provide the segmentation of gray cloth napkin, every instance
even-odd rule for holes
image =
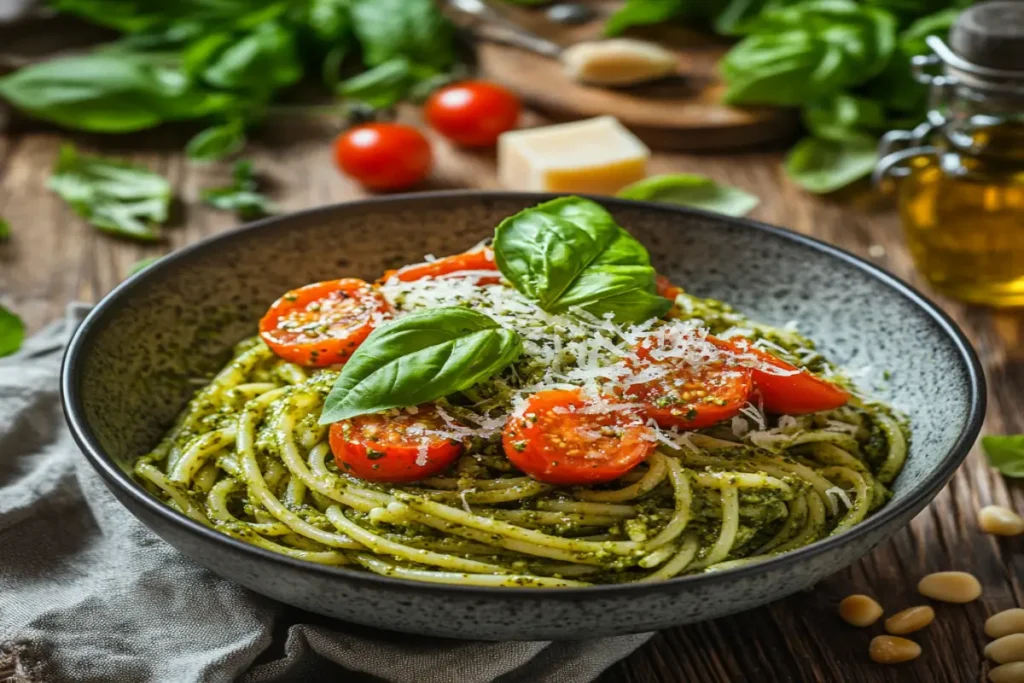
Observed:
[[[67,338],[88,308],[71,306],[67,317],[28,341],[20,353],[0,361],[0,682],[58,683],[62,681],[115,683],[158,682],[230,682],[377,680],[404,683],[584,683],[646,641],[651,634],[559,643],[539,642],[488,643],[446,640],[388,633],[319,617],[271,601],[210,573],[157,538],[113,498],[72,441],[61,412],[58,388],[59,363]]]

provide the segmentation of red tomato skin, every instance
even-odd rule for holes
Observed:
[[[752,368],[751,372],[756,394],[764,410],[769,413],[788,415],[808,414],[836,409],[846,404],[850,398],[850,394],[839,386],[818,377],[742,340],[721,340],[708,338],[724,348],[731,348],[740,353],[754,354],[761,363],[793,374],[776,374],[760,368]]]
[[[352,434],[352,419],[331,424],[329,441],[338,469],[366,481],[394,483],[409,483],[440,474],[449,468],[458,458],[464,450],[463,444],[438,439],[427,449],[425,465],[415,464],[421,450],[418,445],[386,443],[371,440]],[[350,427],[346,436],[346,423]]]
[[[564,441],[560,444],[552,443],[545,432],[546,422],[551,416],[554,408],[573,406],[578,408],[587,405],[578,391],[564,390],[549,390],[534,394],[522,416],[512,417],[507,422],[502,435],[503,448],[509,460],[519,469],[535,480],[556,485],[586,485],[611,481],[623,475],[648,457],[657,447],[650,429],[639,422],[620,425],[624,432],[617,440],[618,448],[601,462],[573,456],[571,447]],[[574,417],[584,427],[589,426],[580,419],[585,416],[570,413],[560,416],[571,429]],[[624,422],[633,422],[633,414],[621,413]],[[590,421],[589,427],[600,426],[600,421]]]
[[[673,301],[683,292],[682,288],[675,285],[666,277],[660,274],[656,276],[656,293],[660,296],[667,298]]]
[[[723,364],[719,367],[705,367],[695,377],[692,369],[682,366],[666,378],[629,386],[623,392],[626,398],[643,401],[645,415],[662,427],[692,430],[707,428],[735,416],[746,403],[753,389],[750,370],[730,364]],[[651,349],[641,344],[635,351],[640,360],[656,364],[660,362],[650,357]],[[708,391],[708,396],[685,399],[678,393],[698,390]],[[695,387],[666,385],[667,380],[681,380],[694,383]],[[663,405],[658,403],[667,396],[677,397],[676,401]]]
[[[429,97],[425,106],[425,116],[431,127],[456,144],[467,147],[482,147],[495,145],[499,135],[515,127],[521,111],[521,104],[517,96],[502,86],[484,81],[465,81],[439,89]]]
[[[408,282],[428,277],[436,277],[464,271],[495,271],[495,277],[482,276],[477,278],[476,284],[481,286],[500,283],[500,277],[494,257],[493,250],[489,247],[481,247],[460,254],[439,258],[434,261],[408,265],[396,270],[387,271],[381,280],[385,281],[395,276],[400,281]]]
[[[334,153],[336,164],[343,172],[370,190],[386,191],[406,189],[423,181],[429,174],[434,160],[429,142],[417,129],[403,124],[389,123],[370,123],[352,128],[339,135],[334,144]]]
[[[314,283],[288,292],[273,303],[259,323],[260,337],[276,355],[284,359],[304,366],[323,367],[344,363],[373,330],[371,319],[374,313],[386,313],[392,309],[382,295],[364,281],[352,277],[339,280]],[[310,304],[327,300],[340,292],[343,298],[358,304],[365,310],[360,316],[354,318],[349,333],[342,337],[311,338],[307,341],[291,339],[293,334],[279,328],[280,320],[293,314],[302,314]]]

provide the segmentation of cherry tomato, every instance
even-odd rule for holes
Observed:
[[[687,364],[683,359],[655,357],[651,346],[642,343],[634,351],[640,360],[636,371],[641,372],[648,368],[663,369],[666,373],[652,380],[630,385],[624,391],[625,397],[643,402],[645,414],[662,427],[692,430],[708,427],[737,415],[748,399],[752,390],[751,371],[727,360],[707,359],[696,367]]]
[[[550,390],[537,393],[530,397],[523,415],[510,418],[503,431],[503,446],[507,457],[515,466],[533,478],[543,482],[564,485],[581,485],[609,481],[620,477],[648,457],[657,447],[652,430],[645,425],[639,411],[626,408],[609,410],[609,405],[590,403],[576,390]]]
[[[675,285],[666,277],[660,274],[656,276],[656,293],[660,296],[667,298],[673,301],[681,294],[683,293],[683,289]]]
[[[466,81],[439,89],[430,96],[425,105],[425,115],[429,124],[445,137],[462,146],[474,147],[495,145],[499,135],[514,128],[520,114],[521,104],[516,95],[499,85],[482,81]]]
[[[378,291],[362,279],[343,279],[311,284],[288,292],[273,304],[259,323],[260,337],[280,357],[301,365],[321,367],[345,362],[373,329],[373,320],[376,315],[391,311],[388,303]]]
[[[495,284],[501,282],[493,251],[490,247],[481,247],[463,253],[445,257],[429,262],[409,265],[399,269],[386,272],[382,279],[387,280],[393,276],[402,281],[413,281],[428,277],[436,277],[466,271],[495,271],[494,277],[482,275],[477,277],[476,282],[479,285]]]
[[[818,377],[750,344],[748,340],[721,340],[708,337],[716,345],[734,350],[738,353],[752,354],[762,367],[754,366],[751,370],[756,394],[760,397],[764,410],[769,413],[795,415],[831,410],[846,405],[851,395],[839,386]]]
[[[408,409],[360,416],[332,424],[330,430],[330,445],[339,469],[361,479],[379,482],[411,482],[435,475],[447,469],[460,455],[464,448],[463,443],[428,433],[449,428],[438,413],[434,404],[425,404],[417,407],[414,415]]]
[[[334,144],[335,162],[341,170],[367,188],[375,190],[396,190],[408,188],[422,181],[429,175],[432,164],[432,152],[427,139],[416,129],[407,125],[391,123],[372,123],[352,128],[339,135]]]

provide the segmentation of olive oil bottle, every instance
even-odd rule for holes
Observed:
[[[961,13],[950,33],[949,46],[935,35],[926,39],[934,54],[913,58],[916,79],[931,86],[931,109],[927,122],[913,131],[894,131],[884,137],[876,179],[888,175],[899,178],[899,209],[906,243],[920,272],[935,289],[947,295],[973,303],[997,306],[1024,306],[1024,1],[999,0],[975,5]]]
[[[1002,122],[986,127],[981,127],[964,136],[962,148],[955,137],[944,140],[937,155],[918,156],[910,162],[910,172],[900,188],[899,207],[906,242],[919,270],[936,289],[950,296],[970,302],[1000,306],[1024,306],[1024,123]]]

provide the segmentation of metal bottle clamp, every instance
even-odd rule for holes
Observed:
[[[909,175],[910,169],[905,162],[917,156],[937,154],[937,147],[924,144],[950,121],[944,113],[958,85],[992,96],[1024,97],[1024,72],[992,68],[971,63],[952,50],[941,38],[933,35],[925,39],[933,54],[914,56],[911,60],[912,76],[918,82],[930,86],[930,103],[926,121],[910,131],[896,130],[886,133],[880,140],[878,151],[880,159],[872,175],[872,182],[877,185],[887,177],[900,178]]]

